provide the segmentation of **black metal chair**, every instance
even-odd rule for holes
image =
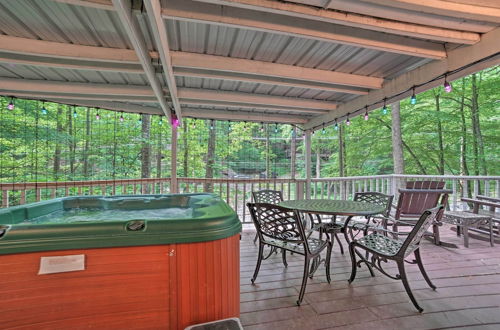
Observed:
[[[262,203],[277,204],[282,201],[284,200],[282,192],[277,190],[272,190],[267,189],[263,190],[252,192],[252,195],[254,203]],[[257,241],[258,237],[257,232],[254,238],[254,243]]]
[[[328,238],[324,240],[307,236],[299,212],[271,204],[261,203],[248,203],[247,205],[256,228],[259,239],[259,249],[256,267],[251,281],[254,283],[259,273],[261,262],[269,257],[272,253],[273,249],[281,248],[283,259],[287,250],[299,255],[303,255],[305,259],[302,283],[297,305],[301,304],[304,295],[308,277],[312,278],[314,272],[319,265],[321,252],[326,248],[327,252],[325,263],[327,281],[330,283],[330,263],[332,247],[332,243]],[[264,248],[266,245],[271,247],[271,252],[266,256],[264,256]],[[284,258],[284,263],[286,268],[286,262]]]
[[[392,205],[393,195],[388,195],[377,192],[356,192],[353,199],[355,201],[371,203],[383,206],[385,207],[384,212],[379,215],[371,217],[367,217],[363,220],[352,219],[348,224],[348,228],[345,228],[345,221],[334,217],[331,222],[321,223],[321,219],[318,217],[320,224],[316,225],[314,229],[331,234],[338,242],[340,247],[341,253],[344,254],[343,246],[337,234],[344,232],[345,230],[349,230],[351,238],[354,238],[353,231],[364,232],[366,233],[367,229],[371,221],[375,222],[378,217],[385,218],[390,214]]]
[[[404,267],[405,262],[417,264],[424,278],[430,287],[435,291],[436,288],[429,278],[425,270],[421,259],[420,250],[420,241],[428,229],[441,214],[443,211],[443,206],[439,206],[424,211],[415,225],[404,241],[398,240],[382,234],[375,232],[350,242],[349,247],[352,264],[352,270],[349,282],[350,284],[355,279],[357,269],[363,262],[367,265],[372,276],[374,276],[372,268],[378,269],[381,273],[393,279],[401,280],[410,299],[419,312],[424,311],[418,304],[411,291]],[[382,262],[386,262],[390,260],[396,261],[398,268],[398,274],[392,276],[383,269]],[[404,260],[413,252],[416,260],[410,261]],[[356,249],[361,249],[367,252],[365,256]],[[358,256],[359,260],[355,260]]]

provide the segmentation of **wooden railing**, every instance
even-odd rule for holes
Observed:
[[[273,189],[282,191],[285,199],[301,199],[307,196],[307,181],[303,179],[214,179],[192,178],[177,178],[177,191],[172,191],[169,178],[153,178],[149,179],[132,179],[58,182],[0,183],[2,207],[6,207],[59,197],[77,195],[114,195],[181,192],[181,193],[210,191],[221,196],[238,214],[242,222],[247,223],[251,222],[246,205],[251,199],[251,192],[263,189]],[[446,188],[453,190],[449,200],[449,208],[453,210],[470,208],[467,204],[459,200],[463,197],[470,197],[478,195],[500,198],[500,176],[435,176],[413,175],[380,175],[376,176],[344,177],[311,179],[309,190],[310,198],[339,199],[350,199],[355,192],[374,191],[397,195],[398,188],[404,187],[404,182],[429,180],[446,182]]]

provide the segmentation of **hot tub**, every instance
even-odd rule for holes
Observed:
[[[104,197],[88,196],[63,198],[0,210],[0,309],[2,313],[0,328],[31,327],[52,329],[76,327],[84,327],[121,329],[146,328],[180,329],[192,324],[239,316],[239,235],[241,224],[235,212],[217,196],[210,194],[173,194],[169,195],[135,195]]]

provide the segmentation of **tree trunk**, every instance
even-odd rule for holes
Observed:
[[[73,131],[73,123],[72,112],[70,108],[71,107],[67,107],[68,130],[69,140],[69,150],[70,156],[69,154],[70,170],[71,177],[72,181],[74,179],[75,167],[75,149]]]
[[[185,122],[183,126],[183,144],[184,148],[183,157],[183,175],[185,178],[188,177],[188,159],[189,155],[188,142],[188,134],[187,123]]]
[[[150,176],[151,152],[150,137],[151,119],[149,114],[142,114],[142,132],[141,137],[142,137],[141,160],[141,178],[149,178]]]
[[[392,140],[393,158],[393,162],[394,166],[393,168],[394,174],[404,174],[404,165],[403,144],[401,131],[400,108],[400,104],[401,103],[397,102],[391,105],[392,127]]]
[[[159,130],[157,144],[157,148],[156,167],[156,174],[157,178],[161,178],[162,176],[162,129],[160,128]]]
[[[471,97],[472,103],[471,112],[473,131],[473,145],[475,160],[475,175],[487,175],[486,165],[486,161],[484,153],[484,147],[482,135],[480,126],[479,111],[479,89],[477,81],[477,74],[472,74],[472,93]]]
[[[461,137],[460,160],[461,158],[460,165],[460,175],[464,176],[468,176],[469,172],[467,162],[467,128],[465,114],[465,79],[462,78],[462,91],[460,107],[461,123]]]
[[[89,161],[88,163],[89,154],[90,136],[91,130],[90,109],[91,108],[87,108],[86,113],[86,126],[85,142],[83,154],[83,174],[85,178],[88,178],[89,170]]]
[[[338,125],[339,150],[339,176],[342,177],[346,176],[345,159],[346,152],[345,151],[344,130],[343,125]]]
[[[270,172],[270,136],[268,127],[266,126],[266,166],[266,178],[270,178],[271,177]]]
[[[316,178],[320,178],[321,176],[320,174],[321,168],[320,149],[318,146],[316,154]]]
[[[437,114],[437,121],[438,143],[438,148],[439,152],[438,157],[438,172],[440,175],[444,175],[445,166],[444,151],[443,136],[442,125],[440,117],[440,114]],[[440,113],[440,96],[438,91],[435,96],[436,111]]]
[[[215,157],[216,135],[216,125],[214,124],[212,129],[209,129],[209,137],[207,151],[205,178],[209,179],[213,178],[214,172]],[[213,184],[209,183],[205,183],[205,191],[208,192],[213,192]]]
[[[57,181],[59,172],[60,171],[61,161],[61,147],[60,145],[56,140],[56,144],[54,154],[53,175],[56,181]],[[56,128],[57,132],[57,138],[58,140],[64,130],[63,126],[63,122],[61,117],[63,113],[63,105],[59,104],[57,110],[57,124]]]

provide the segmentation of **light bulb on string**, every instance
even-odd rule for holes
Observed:
[[[163,125],[163,121],[161,115],[159,118],[159,123],[158,121],[159,126],[162,126]]]
[[[96,116],[96,120],[100,120],[101,116],[100,118],[99,109],[100,108],[96,108],[97,112],[95,118]]]
[[[326,133],[325,126],[323,123],[322,134],[325,134]]]
[[[277,133],[278,133],[278,125],[279,124],[275,123],[275,128],[274,132]]]
[[[346,121],[346,125],[349,126],[350,126],[351,123],[349,117],[349,112],[346,117],[347,118]]]
[[[413,91],[410,101],[411,104],[414,105],[417,103],[417,99],[415,93],[415,88],[413,88]]]
[[[366,105],[365,110],[364,119],[366,122],[369,118],[368,112],[368,108]]]
[[[229,132],[233,130],[232,129],[231,121],[228,121],[228,130]]]
[[[14,99],[15,98],[11,97],[10,101],[7,107],[8,110],[14,110],[15,108]]]
[[[73,118],[77,118],[76,105],[73,105]]]
[[[42,101],[42,108],[41,110],[42,114],[46,115],[48,112],[45,106],[45,101]]]
[[[264,124],[265,123],[261,122],[260,132],[264,132]]]
[[[451,84],[447,81],[447,77],[445,74],[445,79],[444,84],[443,86],[446,93],[448,93],[452,92],[452,88],[453,89]]]
[[[214,122],[215,121],[211,120],[210,125],[210,130],[213,130],[214,128]]]
[[[195,129],[196,129],[196,119],[194,119],[192,124],[192,128]]]
[[[123,112],[121,112],[119,120],[121,121],[119,122],[124,122],[124,119]]]
[[[384,98],[384,104],[382,110],[382,112],[384,115],[387,114],[388,111],[386,103],[386,98]]]
[[[138,123],[141,124],[142,124],[142,113],[139,114]]]
[[[334,129],[337,131],[339,128],[338,123],[336,118],[335,120],[335,124]]]

